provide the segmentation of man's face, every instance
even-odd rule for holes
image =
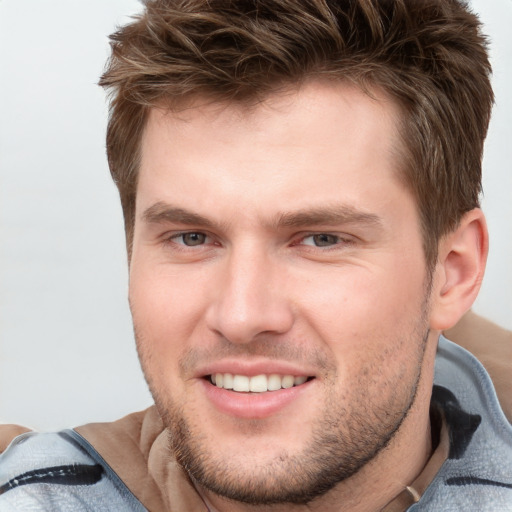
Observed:
[[[394,435],[414,402],[428,330],[427,278],[417,211],[413,198],[397,177],[399,145],[396,106],[382,96],[378,101],[347,85],[310,83],[298,91],[274,96],[254,107],[200,103],[178,114],[153,110],[143,140],[130,277],[130,299],[141,362],[159,410],[172,433],[175,454],[201,486],[236,500],[257,503],[304,502],[326,491],[371,461]]]

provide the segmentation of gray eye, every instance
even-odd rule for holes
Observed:
[[[321,247],[334,245],[338,243],[339,239],[339,237],[335,235],[325,234],[318,234],[312,236],[313,240],[315,246]]]
[[[196,246],[204,244],[208,236],[203,233],[196,232],[192,232],[190,233],[185,233],[181,235],[182,240],[184,245],[189,246]]]

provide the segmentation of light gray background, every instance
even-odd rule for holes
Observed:
[[[106,102],[103,92],[95,85],[108,55],[107,35],[140,8],[136,0],[0,0],[0,420],[19,423],[43,430],[64,428],[86,422],[112,420],[151,403],[136,357],[127,302],[127,275],[121,212],[115,188],[111,183],[104,153]],[[512,329],[512,40],[512,0],[475,0],[472,5],[481,15],[491,39],[497,101],[486,147],[483,207],[487,215],[491,237],[491,250],[487,274],[475,310]]]

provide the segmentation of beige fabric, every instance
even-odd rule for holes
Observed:
[[[13,439],[19,435],[30,431],[30,429],[16,425],[8,424],[0,425],[0,453],[2,453],[8,446]]]
[[[147,509],[152,512],[195,511],[200,512],[208,510],[188,478],[167,451],[167,436],[155,407],[151,407],[145,411],[135,413],[113,423],[94,423],[77,428],[76,431],[89,441]],[[484,365],[492,378],[500,401],[507,417],[512,422],[512,333],[497,326],[469,311],[461,320],[459,324],[445,333],[446,337],[459,344],[474,354]],[[415,491],[423,492],[446,456],[446,446],[442,443],[419,477],[411,485]],[[0,451],[2,451],[15,436],[29,430],[11,425],[0,425]],[[412,492],[408,491],[391,504],[389,510],[403,510],[411,504]]]
[[[90,424],[74,429],[89,441],[147,509],[153,512],[186,511],[202,512],[208,510],[188,478],[168,452],[167,445],[167,435],[154,405],[145,411],[129,415],[113,423],[102,423]]]

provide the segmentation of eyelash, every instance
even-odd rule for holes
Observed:
[[[353,238],[348,237],[344,237],[340,235],[327,232],[316,232],[303,235],[291,244],[291,246],[295,246],[302,245],[307,250],[311,250],[320,249],[324,252],[331,250],[335,250],[342,246],[344,247],[353,245],[355,242]],[[164,239],[164,245],[173,244],[174,248],[185,251],[190,250],[194,250],[195,247],[203,247],[207,245],[206,241],[214,238],[210,235],[202,231],[184,231],[182,232],[174,233]],[[205,243],[200,243],[196,245],[187,245],[183,243],[176,242],[176,240],[187,235],[200,235],[205,237]],[[323,246],[321,245],[309,244],[303,243],[306,239],[320,236],[331,237],[336,239],[332,244]],[[221,245],[215,242],[214,242],[214,245]]]
[[[310,247],[314,249],[322,249],[323,251],[334,250],[340,246],[344,246],[345,247],[354,243],[354,240],[348,237],[344,237],[338,234],[334,234],[326,232],[315,232],[317,233],[308,234],[300,238],[299,243],[302,242],[308,238],[321,237],[330,237],[336,239],[333,243],[325,246],[313,244],[302,244],[306,247]]]
[[[174,233],[171,235],[165,237],[164,242],[165,245],[172,244],[180,250],[189,250],[195,247],[201,247],[207,244],[204,243],[196,245],[187,245],[184,243],[175,242],[177,238],[183,237],[187,235],[200,235],[204,236],[206,240],[209,239],[213,239],[210,235],[202,231],[182,231],[184,232]]]

